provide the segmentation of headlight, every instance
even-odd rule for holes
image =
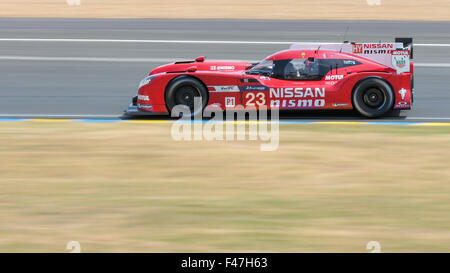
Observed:
[[[139,89],[144,86],[149,84],[157,75],[153,75],[149,76],[146,77],[142,80],[141,81],[138,88]]]

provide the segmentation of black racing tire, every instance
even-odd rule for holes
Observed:
[[[353,92],[352,99],[354,106],[359,113],[364,116],[370,118],[374,118],[379,117],[384,115],[393,109],[394,102],[395,100],[394,93],[391,86],[385,81],[381,79],[377,78],[369,78],[360,82],[356,87]]]
[[[206,88],[201,81],[191,77],[183,77],[176,79],[167,87],[165,95],[165,100],[170,114],[173,108],[178,105],[184,105],[190,108],[191,114],[190,116],[196,116],[202,114],[207,104],[208,100],[208,93]],[[201,109],[194,109],[194,101],[193,101],[195,97],[201,97],[202,101]]]

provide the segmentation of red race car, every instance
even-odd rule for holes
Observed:
[[[168,115],[176,105],[184,105],[194,111],[194,97],[201,97],[202,107],[201,111],[208,106],[219,107],[224,110],[241,108],[256,108],[264,106],[270,109],[277,108],[281,110],[338,109],[355,109],[364,116],[371,118],[382,116],[394,109],[410,110],[413,100],[413,81],[412,38],[397,38],[395,42],[377,43],[351,43],[314,45],[310,44],[293,44],[290,49],[278,52],[255,64],[236,61],[205,61],[205,57],[199,57],[192,61],[176,62],[156,68],[140,82],[138,93],[125,113],[129,115],[158,114]]]

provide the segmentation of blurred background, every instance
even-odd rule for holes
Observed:
[[[247,19],[312,20],[318,19],[327,20],[337,19],[342,20],[430,20],[434,21],[450,19],[450,3],[445,0],[433,0],[429,1],[409,0],[322,0],[315,1],[295,0],[281,0],[277,1],[265,0],[250,0],[246,1],[230,0],[220,2],[205,0],[176,0],[166,1],[144,0],[130,0],[125,2],[120,0],[23,0],[8,1],[0,0],[0,17],[45,17],[49,18],[58,17],[91,18],[198,18],[205,19],[214,18]]]
[[[0,186],[0,252],[67,252],[66,243],[77,240],[84,252],[367,252],[366,243],[377,240],[385,252],[448,252],[450,244],[450,174],[448,167],[450,144],[450,94],[447,87],[450,74],[450,1],[362,0],[305,1],[293,0],[218,1],[88,0],[0,0]],[[318,117],[299,113],[293,118],[325,122],[320,124],[281,125],[279,150],[267,153],[261,152],[259,141],[174,141],[170,135],[171,122],[164,118],[122,121],[118,119],[136,93],[139,81],[154,67],[176,60],[190,60],[201,55],[214,59],[260,60],[276,51],[286,49],[293,42],[389,41],[400,36],[414,38],[416,97],[414,108],[399,120],[388,117],[376,121],[378,125],[367,125],[351,122],[366,121],[355,115],[336,116],[327,114]],[[427,123],[401,126],[391,122],[412,121]]]

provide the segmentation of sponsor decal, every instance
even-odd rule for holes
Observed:
[[[309,108],[316,107],[314,108],[324,107],[325,105],[325,99],[316,99],[298,100],[294,99],[288,100],[285,99],[281,100],[271,100],[270,106],[280,108],[278,107],[285,108]]]
[[[228,107],[235,107],[235,97],[226,97],[225,100],[225,106]]]
[[[270,98],[320,98],[324,98],[326,92],[325,88],[274,88],[270,88]]]
[[[270,89],[266,86],[262,85],[247,85],[240,87],[240,90],[243,91],[267,91]]]
[[[406,109],[404,108],[408,109],[410,108],[410,104],[407,102],[398,102],[396,106],[393,108],[398,109]]]
[[[402,89],[398,91],[401,96],[402,100],[405,100],[406,95],[407,91],[406,89],[402,88]]]
[[[348,106],[348,103],[333,103],[332,106],[335,107],[344,107]]]
[[[271,107],[294,108],[319,108],[325,106],[325,101],[326,89],[324,88],[270,88],[270,99],[271,97],[270,105]]]
[[[344,78],[344,75],[327,75],[325,78],[325,80],[340,80]]]
[[[352,44],[352,50],[354,54],[362,54],[363,50],[363,45],[361,44]]]
[[[406,101],[404,101],[406,99],[407,91],[405,88],[403,88],[398,91],[398,92],[401,97],[401,99],[402,101],[399,101],[394,108],[397,109],[409,109],[410,107],[410,103]]]
[[[393,67],[397,70],[397,74],[410,71],[410,66],[409,51],[407,50],[394,50],[392,53],[392,63]]]
[[[406,63],[406,60],[405,60],[401,58],[395,58],[396,66],[400,68],[401,68],[405,67]]]
[[[214,91],[209,91],[212,92],[239,92],[240,90],[238,86],[208,86],[214,88]]]
[[[246,78],[239,80],[242,82],[248,83],[253,82],[258,83],[260,82],[256,79],[252,78]]]
[[[260,79],[266,80],[270,80],[270,77],[265,76],[261,76]]]
[[[325,88],[270,88],[270,93],[264,92],[252,92],[246,93],[245,98],[245,106],[252,107],[266,105],[267,102],[269,102],[270,107],[281,108],[319,108],[324,107],[326,103],[325,98]]]
[[[138,95],[138,100],[149,101],[149,96],[143,95]]]
[[[305,58],[306,53],[304,52],[301,53],[302,58]]]
[[[152,105],[147,105],[138,103],[138,108],[150,110],[152,109]]]
[[[352,52],[355,54],[391,54],[394,49],[394,44],[392,43],[354,43],[356,44],[352,44]]]
[[[343,60],[343,63],[346,65],[356,65],[356,61],[352,60]]]
[[[211,70],[215,71],[220,70],[235,70],[235,66],[211,66],[210,69]]]

